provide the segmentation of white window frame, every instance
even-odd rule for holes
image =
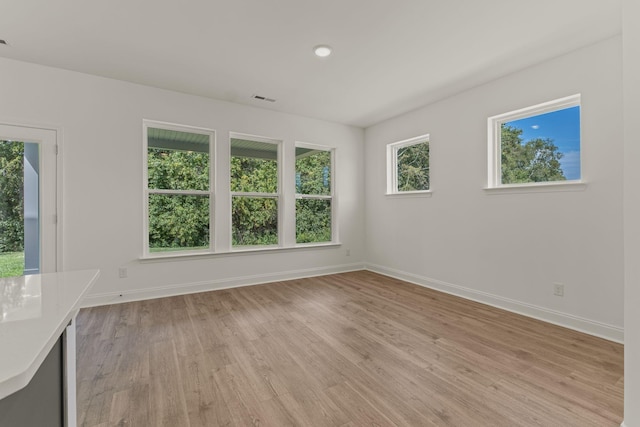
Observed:
[[[331,164],[330,169],[331,178],[330,185],[330,195],[310,195],[295,193],[295,199],[305,199],[330,200],[331,206],[331,241],[327,242],[319,242],[297,243],[297,236],[294,230],[295,241],[297,247],[311,246],[315,246],[327,244],[334,244],[339,241],[338,234],[339,230],[337,222],[336,170],[335,163],[335,158],[336,148],[322,145],[302,142],[296,142],[294,149],[299,147],[309,149],[329,152]],[[294,229],[297,222],[297,211],[294,215]],[[294,176],[297,171],[294,164]],[[295,204],[294,209],[295,212]]]
[[[216,160],[215,156],[216,134],[215,130],[199,127],[143,119],[143,186],[144,192],[143,205],[143,258],[165,258],[168,256],[178,256],[215,253],[215,217],[214,213],[215,201],[215,168]],[[148,127],[191,133],[205,134],[209,136],[209,191],[193,190],[165,190],[149,189],[148,180]],[[149,243],[149,196],[153,194],[190,195],[205,195],[209,197],[209,249],[187,250],[176,250],[168,253],[164,252],[150,252]]]
[[[486,190],[505,190],[509,192],[525,190],[544,190],[561,191],[569,189],[582,190],[585,186],[583,164],[583,156],[582,129],[580,140],[580,179],[574,180],[541,182],[502,184],[501,179],[502,175],[501,166],[501,125],[511,121],[535,116],[577,106],[581,108],[581,94],[576,94],[494,116],[488,118],[488,173]],[[582,127],[582,117],[580,117],[580,126]]]
[[[283,247],[283,206],[282,202],[283,164],[283,141],[277,139],[254,135],[234,132],[229,132],[229,180],[231,180],[230,172],[232,155],[231,152],[231,139],[241,139],[264,143],[273,144],[277,146],[277,188],[276,193],[246,192],[240,192],[230,191],[229,196],[229,229],[230,237],[233,233],[232,213],[233,205],[233,197],[272,198],[276,200],[277,212],[278,243],[274,245],[243,245],[235,246],[230,242],[231,252],[251,251],[263,249],[279,248]]]
[[[423,143],[430,144],[430,134],[425,134],[423,135],[400,141],[388,144],[387,149],[387,195],[431,195],[432,191],[431,178],[431,151],[430,149],[429,164],[429,189],[425,190],[403,191],[398,191],[398,177],[397,158],[399,149]]]

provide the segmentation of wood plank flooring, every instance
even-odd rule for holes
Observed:
[[[314,426],[581,426],[620,426],[623,413],[623,345],[614,343],[369,272],[357,272],[86,309],[78,315],[78,425],[83,426]]]

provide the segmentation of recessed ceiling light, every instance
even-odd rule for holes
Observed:
[[[326,45],[318,45],[313,49],[316,56],[321,57],[327,57],[332,53],[332,49],[330,46]]]

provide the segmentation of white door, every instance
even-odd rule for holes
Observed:
[[[57,271],[57,134],[56,130],[0,124],[0,141],[19,141],[24,143],[25,149],[24,163],[25,167],[24,186],[25,246],[25,253],[30,252],[36,264],[29,265],[25,255],[25,273],[48,273]],[[32,223],[27,222],[36,218]]]

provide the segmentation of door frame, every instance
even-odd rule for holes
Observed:
[[[41,208],[43,204],[43,198],[44,180],[51,176],[55,177],[55,192],[50,201],[52,212],[42,213],[39,219],[41,226],[40,234],[42,238],[42,224],[47,224],[53,227],[49,229],[53,234],[54,243],[49,245],[53,253],[45,254],[42,245],[40,249],[41,273],[51,273],[63,270],[63,204],[62,129],[55,126],[28,124],[4,120],[0,120],[0,137],[13,139],[26,142],[36,142],[41,144],[39,160],[41,172],[39,178],[40,193],[39,198]],[[47,267],[43,269],[45,256],[53,258],[53,262],[49,263]],[[45,165],[46,157],[51,155],[55,157]]]

